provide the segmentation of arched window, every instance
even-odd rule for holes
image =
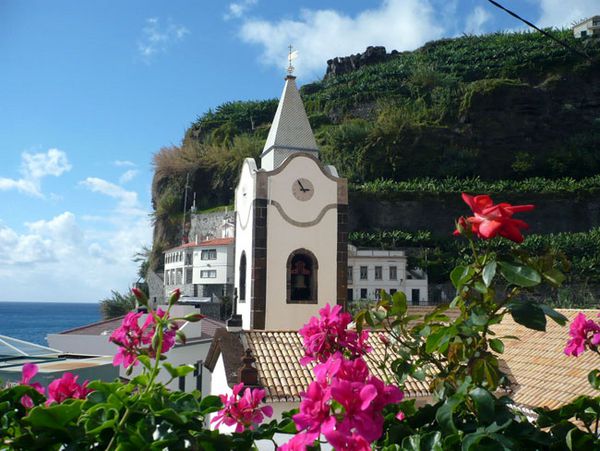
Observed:
[[[305,303],[316,304],[318,301],[317,288],[318,263],[316,258],[313,253],[305,249],[298,249],[290,254],[287,263],[287,303]]]
[[[239,302],[245,302],[246,298],[246,274],[247,270],[246,255],[243,250],[240,260],[239,271]]]

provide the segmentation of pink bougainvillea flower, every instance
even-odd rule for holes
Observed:
[[[117,366],[121,364],[125,367],[135,366],[139,363],[138,356],[143,353],[152,357],[156,357],[156,351],[152,347],[152,340],[158,326],[158,322],[152,314],[148,314],[143,324],[139,326],[140,318],[145,314],[141,312],[138,313],[130,312],[125,317],[120,327],[115,330],[108,340],[120,346],[113,360],[113,365]],[[175,344],[176,335],[178,327],[173,321],[168,328],[164,328],[161,353],[169,351]],[[159,308],[156,312],[157,316],[162,319],[168,319],[167,313]]]
[[[460,228],[467,229],[470,227],[471,232],[480,238],[485,240],[493,238],[499,235],[512,241],[520,243],[524,240],[520,230],[528,228],[528,224],[521,220],[512,218],[514,214],[520,212],[530,211],[534,209],[534,205],[512,205],[508,203],[504,203],[494,204],[489,195],[484,195],[472,196],[466,193],[462,193],[462,198],[473,211],[474,216],[463,218],[459,218],[459,228],[454,232],[455,236],[461,233]]]
[[[315,379],[301,396],[302,400],[299,409],[299,413],[292,417],[301,438],[296,438],[287,449],[304,449],[302,445],[310,444],[322,434],[337,449],[361,450],[380,437],[383,431],[384,419],[382,412],[385,406],[402,400],[403,394],[397,387],[385,384],[377,378],[371,375],[365,362],[361,357],[348,359],[339,351],[330,356],[326,362],[316,365],[314,369]]]
[[[299,332],[303,339],[305,355],[300,361],[301,365],[305,365],[312,361],[324,362],[333,354],[338,351],[348,351],[353,358],[370,351],[370,347],[367,345],[368,331],[357,332],[352,330],[348,330],[348,325],[352,322],[352,318],[350,314],[346,312],[341,312],[342,307],[339,305],[332,307],[328,304],[319,311],[320,318],[312,317],[309,321]]]
[[[264,417],[271,417],[273,413],[272,406],[260,406],[265,394],[265,390],[255,388],[251,390],[248,386],[240,397],[240,394],[244,386],[243,382],[234,386],[231,395],[219,395],[224,406],[210,422],[217,428],[222,424],[229,426],[235,426],[235,432],[242,432],[247,429],[253,430],[257,426],[264,420]]]
[[[38,382],[30,383],[31,379],[37,374],[38,370],[37,364],[30,363],[26,363],[22,369],[22,376],[20,384],[29,386],[35,389],[39,393],[43,395],[44,393],[44,389],[42,385]],[[23,395],[20,400],[22,405],[27,408],[32,408],[34,405],[32,398],[28,395]]]
[[[55,403],[61,403],[67,399],[85,399],[86,397],[92,390],[87,388],[88,381],[86,381],[81,385],[77,383],[78,376],[76,376],[69,372],[65,372],[62,377],[51,382],[48,387],[48,399],[46,403],[48,405]]]
[[[569,334],[571,338],[567,343],[567,345],[564,350],[565,354],[568,355],[577,357],[585,351],[586,347],[590,345],[597,346],[600,342],[600,325],[593,320],[587,318],[584,313],[579,312],[576,316],[570,326]]]

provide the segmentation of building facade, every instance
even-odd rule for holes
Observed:
[[[600,37],[600,14],[592,17],[585,19],[573,25],[573,33],[575,38]]]
[[[348,249],[348,301],[363,299],[375,300],[379,299],[381,290],[385,290],[388,294],[393,294],[398,291],[402,291],[407,297],[408,302],[413,305],[428,305],[428,283],[426,273],[417,269],[407,270],[407,258],[403,250],[383,250],[359,249],[349,244]]]
[[[182,296],[196,299],[218,297],[231,296],[233,285],[233,252],[234,238],[219,238],[196,243],[189,243],[164,251],[164,284],[166,296],[177,287],[181,290]]]
[[[253,159],[245,159],[235,194],[236,225],[235,240],[235,287],[237,295],[236,311],[240,315],[243,329],[298,329],[325,304],[345,304],[347,292],[346,282],[347,252],[347,181],[339,177],[334,167],[323,165],[318,158],[318,149],[293,76],[287,75],[284,88],[261,158],[261,169]]]

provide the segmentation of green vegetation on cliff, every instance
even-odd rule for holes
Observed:
[[[596,189],[600,168],[600,72],[587,61],[537,33],[496,33],[483,36],[468,36],[431,42],[417,50],[390,56],[387,61],[304,85],[300,91],[325,163],[335,165],[341,175],[348,178],[353,189],[376,194],[405,191],[458,190],[481,191],[490,183],[494,191],[508,191],[518,185],[517,191],[556,192]],[[156,227],[155,248],[168,247],[178,235],[186,175],[190,174],[190,193],[195,191],[197,208],[204,209],[231,203],[241,163],[245,157],[258,157],[277,106],[277,99],[252,101],[231,101],[204,113],[190,126],[180,146],[161,150],[155,157],[156,172],[153,187]],[[567,29],[556,34],[595,57],[600,56],[600,44],[575,40]],[[563,180],[549,182],[538,177]]]

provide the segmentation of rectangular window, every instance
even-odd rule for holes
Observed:
[[[382,280],[382,267],[380,266],[375,266],[375,280]]]
[[[176,283],[177,285],[181,285],[183,282],[183,272],[181,268],[178,268],[176,271]]]
[[[398,291],[395,289],[390,289],[390,295],[392,295],[396,293]]]
[[[395,266],[390,266],[389,269],[389,279],[392,280],[397,280],[397,267]]]
[[[202,278],[215,278],[217,277],[217,273],[216,270],[202,270],[200,276]]]
[[[216,260],[217,256],[216,249],[207,249],[201,251],[201,260]]]
[[[581,37],[585,37],[587,36],[587,32],[588,31],[585,30],[581,31],[580,36]]]
[[[348,290],[347,288],[347,299],[348,301],[352,301],[353,299],[353,289],[349,288]]]
[[[412,289],[411,292],[411,301],[413,305],[419,305],[420,295],[420,290],[418,289]]]
[[[185,254],[185,264],[188,265],[192,265],[192,261],[193,255],[191,252]]]
[[[366,266],[361,266],[360,269],[360,279],[363,280],[367,280],[368,278],[368,267]]]
[[[353,268],[352,266],[348,266],[348,273],[347,278],[348,276],[348,282],[351,283],[353,279]]]
[[[360,293],[361,300],[362,299],[367,299],[367,289],[365,288],[361,288]]]
[[[185,278],[185,282],[183,283],[190,284],[192,283],[192,268],[186,268]]]

